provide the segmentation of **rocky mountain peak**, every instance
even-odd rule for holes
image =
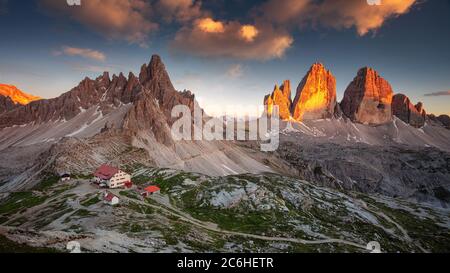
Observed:
[[[426,114],[424,116],[425,110],[424,112],[422,103],[418,103],[417,105],[413,105],[410,100],[406,95],[402,94],[397,94],[393,96],[392,107],[392,113],[400,119],[406,123],[410,124],[412,126],[420,128],[420,127],[424,126],[425,122]]]
[[[333,117],[336,103],[336,80],[332,73],[326,69],[324,65],[320,63],[314,63],[311,67],[307,74],[298,86],[296,95],[291,109],[292,117],[296,120],[300,121],[302,120],[321,119]]]
[[[96,78],[96,82],[101,82],[105,84],[103,85],[109,86],[111,81],[109,74],[109,72],[104,72],[102,75]]]
[[[425,118],[427,114],[424,108],[424,106],[422,102],[418,102],[415,106],[416,110]]]
[[[39,100],[42,98],[32,95],[28,94],[20,90],[15,86],[14,85],[0,84],[0,96],[2,96],[9,97],[11,101],[15,104],[25,105],[28,104],[33,101]]]
[[[141,71],[139,77],[140,81],[144,86],[152,84],[150,83],[156,81],[172,89],[174,89],[170,79],[169,75],[166,70],[164,63],[159,55],[153,55],[149,64],[147,65],[145,64],[141,67]]]
[[[341,104],[341,108],[345,115],[355,122],[377,125],[386,123],[392,121],[392,112],[391,107],[393,95],[394,93],[390,84],[373,69],[366,66],[358,71],[357,75],[347,88],[344,94],[344,98]]]
[[[271,95],[267,95],[264,100],[264,104],[268,106],[268,111],[270,115],[273,111],[273,106],[278,105],[281,119],[286,120],[294,119],[299,121],[313,119],[321,119],[333,117],[336,107],[336,80],[330,71],[326,69],[324,65],[320,63],[316,63],[311,66],[309,71],[298,86],[296,95],[294,101],[292,101],[291,94],[291,84],[289,80],[284,81],[281,87],[275,86],[274,90]]]
[[[289,80],[285,80],[281,86],[280,89],[284,96],[290,100],[291,101],[292,101],[291,94],[291,84]]]
[[[291,106],[291,96],[290,83],[287,79],[280,88],[278,85],[279,84],[275,85],[274,90],[271,94],[266,96],[264,100],[264,103],[267,107],[268,114],[269,116],[273,114],[273,106],[279,106],[279,111],[280,119],[284,120],[288,120],[291,118],[291,114],[290,110]]]

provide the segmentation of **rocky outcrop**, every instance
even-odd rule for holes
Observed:
[[[359,70],[358,74],[346,89],[341,106],[343,113],[353,121],[359,123],[377,125],[387,123],[392,121],[392,112],[391,107],[393,95],[393,91],[391,85],[374,70],[366,67]]]
[[[450,129],[450,116],[446,115],[441,115],[436,118],[442,123],[443,127],[444,126],[448,129]]]
[[[322,64],[316,63],[311,68],[299,85],[293,102],[291,98],[291,86],[290,81],[286,80],[280,88],[276,85],[272,94],[266,96],[263,103],[267,106],[269,115],[273,113],[273,106],[278,106],[281,120],[291,120],[293,119],[298,121],[329,118],[333,118],[336,108],[336,81],[334,77]]]
[[[292,118],[299,121],[306,120],[312,120],[316,119],[333,118],[336,104],[336,82],[335,78],[330,71],[327,70],[322,64],[316,63],[310,69],[307,75],[303,79],[297,88],[297,92],[291,108]]]
[[[0,114],[1,114],[5,112],[9,111],[17,107],[15,103],[12,101],[10,97],[6,96],[0,95]]]
[[[292,102],[291,97],[291,92],[290,81],[286,80],[281,87],[275,86],[274,90],[271,95],[267,95],[264,100],[264,105],[266,105],[269,116],[272,115],[274,105],[278,106],[280,119],[285,120],[291,120],[291,113],[290,111]]]
[[[12,85],[0,84],[0,96],[4,96],[9,97],[14,104],[26,105],[33,101],[40,100],[41,98],[36,96],[25,93],[16,87]]]
[[[392,106],[392,113],[400,119],[406,123],[410,124],[411,126],[419,128],[424,126],[425,122],[426,114],[424,109],[422,103],[418,103],[417,105],[413,105],[410,100],[406,95],[402,94],[397,94],[393,97]]]
[[[418,102],[415,106],[416,109],[419,113],[424,119],[426,118],[427,114],[425,110],[422,102]]]
[[[427,120],[431,121],[436,124],[444,127],[448,129],[450,129],[450,116],[446,115],[434,116],[436,115],[430,114],[428,115],[427,116]]]

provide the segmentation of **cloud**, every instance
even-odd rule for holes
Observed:
[[[219,21],[215,21],[211,18],[205,18],[197,20],[196,25],[196,27],[202,31],[208,33],[223,33],[225,30],[224,25],[223,23]]]
[[[234,79],[239,78],[243,76],[244,72],[243,68],[241,64],[235,64],[231,66],[230,66],[226,73],[228,77],[232,78]]]
[[[268,60],[282,57],[294,42],[292,37],[289,33],[296,27],[315,27],[319,26],[337,29],[345,29],[354,28],[362,36],[377,30],[383,26],[387,20],[408,13],[411,8],[418,0],[383,0],[380,5],[369,5],[366,0],[268,0],[262,4],[252,9],[251,16],[253,24],[244,24],[236,20],[232,21],[218,20],[211,15],[205,16],[206,12],[201,10],[197,13],[204,17],[195,19],[189,24],[185,24],[176,34],[171,48],[178,51],[204,57],[230,57],[239,59],[260,60]]]
[[[171,22],[171,21],[186,22],[200,17],[205,13],[201,8],[201,1],[189,0],[158,0],[155,5],[155,8],[157,11],[166,21]]]
[[[56,56],[62,55],[73,56],[78,56],[98,61],[105,61],[106,59],[106,55],[100,51],[89,49],[64,46],[61,51],[55,51],[54,54]]]
[[[293,39],[290,35],[281,30],[275,30],[270,24],[244,25],[237,21],[219,21],[212,18],[203,18],[194,21],[191,25],[182,27],[176,34],[171,46],[174,50],[204,57],[229,57],[241,59],[258,60],[268,60],[283,57],[287,49],[291,47]]]
[[[144,0],[95,0],[83,1],[81,6],[72,7],[67,5],[66,1],[56,0],[41,0],[41,4],[47,9],[53,12],[67,16],[74,20],[79,22],[87,27],[92,28],[100,34],[111,39],[123,39],[131,43],[135,43],[146,47],[151,32],[158,29],[158,24],[152,21],[152,8],[149,2]]]
[[[435,96],[450,96],[450,89],[449,91],[445,91],[430,93],[423,95],[426,96],[430,97]]]
[[[210,11],[203,8],[201,0],[96,0],[82,1],[82,5],[78,7],[71,7],[61,0],[39,0],[46,9],[54,13],[70,18],[110,39],[124,40],[144,47],[148,46],[151,34],[164,26],[169,25],[171,30],[173,26],[179,27],[171,41],[170,48],[175,51],[205,57],[227,57],[252,60],[269,60],[283,57],[294,41],[291,34],[297,27],[314,27],[319,26],[337,29],[345,29],[354,28],[359,35],[365,35],[382,27],[387,20],[408,13],[413,5],[420,0],[382,0],[380,5],[369,5],[366,0],[267,0],[251,9],[250,15],[245,22],[238,19],[228,20],[219,19]],[[218,1],[219,5],[224,5],[224,1]]]
[[[242,38],[248,42],[253,42],[258,35],[259,33],[259,31],[255,26],[251,25],[245,25],[241,27],[240,34]]]
[[[403,14],[408,13],[411,8],[418,0],[382,0],[380,5],[369,5],[366,0],[270,0],[254,10],[254,15],[261,16],[272,23],[286,26],[293,25],[302,26],[309,25],[316,26],[318,25],[340,29],[356,28],[359,35],[365,35],[371,31],[379,29],[388,19],[397,17]]]

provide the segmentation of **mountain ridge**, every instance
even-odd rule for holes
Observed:
[[[26,105],[33,101],[39,100],[43,99],[40,97],[25,93],[13,85],[3,84],[0,83],[0,96],[2,96],[9,97],[14,104]]]
[[[129,73],[128,78],[122,73],[110,77],[107,71],[95,79],[85,78],[76,87],[56,98],[34,102],[14,109],[0,115],[0,151],[18,158],[23,158],[27,152],[42,153],[42,161],[31,157],[20,164],[11,165],[0,160],[0,182],[3,166],[7,175],[20,174],[9,184],[18,186],[26,185],[27,176],[45,166],[55,172],[82,172],[93,169],[98,165],[125,158],[154,166],[180,169],[214,175],[225,175],[252,172],[271,172],[271,168],[255,159],[259,153],[249,153],[230,142],[222,141],[174,141],[170,127],[178,118],[172,118],[172,108],[177,105],[185,105],[193,112],[195,106],[199,107],[194,95],[189,91],[178,92],[173,86],[164,64],[159,56],[153,55],[150,61],[142,66],[139,76]],[[141,160],[128,158],[124,153],[128,148],[141,150]],[[85,162],[93,162],[87,166]]]

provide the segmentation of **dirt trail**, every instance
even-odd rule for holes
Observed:
[[[367,250],[366,246],[365,246],[352,242],[346,240],[329,238],[331,239],[313,240],[307,240],[292,238],[278,237],[274,237],[259,235],[230,231],[221,229],[215,224],[201,221],[193,218],[187,215],[183,212],[177,209],[170,205],[168,206],[167,202],[162,202],[162,199],[160,198],[151,197],[151,200],[155,201],[161,206],[154,205],[143,201],[127,198],[129,197],[123,197],[130,201],[137,202],[143,205],[149,206],[153,208],[162,210],[170,215],[175,216],[186,222],[188,222],[194,225],[199,227],[210,231],[228,235],[232,235],[262,240],[268,241],[285,242],[313,245],[335,243],[348,245],[362,249]]]

